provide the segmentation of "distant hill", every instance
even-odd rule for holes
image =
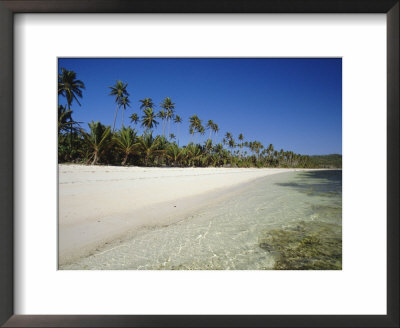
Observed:
[[[328,155],[316,155],[310,156],[315,165],[315,166],[323,168],[342,168],[342,155],[338,154],[330,154]]]

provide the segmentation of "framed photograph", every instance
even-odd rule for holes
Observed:
[[[342,125],[342,58],[90,58],[58,58],[59,81],[58,184],[58,270],[342,270],[342,172],[341,167]],[[117,71],[121,79],[109,85]],[[135,99],[134,93],[144,95]]]
[[[398,249],[399,189],[399,1],[294,1],[171,2],[151,1],[4,1],[0,2],[1,86],[1,220],[0,323],[6,327],[28,326],[210,326],[325,327],[330,326],[399,327]]]

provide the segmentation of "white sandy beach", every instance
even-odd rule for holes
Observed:
[[[258,178],[274,174],[301,169],[246,169],[224,168],[155,168],[100,166],[68,165],[59,165],[59,266],[69,262],[77,258],[88,255],[98,247],[122,236],[127,232],[143,227],[167,225],[183,219],[199,208],[233,191]]]

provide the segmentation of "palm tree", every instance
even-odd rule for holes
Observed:
[[[192,144],[193,138],[193,134],[194,136],[195,131],[193,127],[189,127],[189,133],[191,136],[190,144],[191,142]]]
[[[154,104],[151,98],[145,98],[141,100],[138,101],[142,103],[140,106],[140,109],[144,109],[143,110],[150,107],[150,108],[154,108]]]
[[[272,162],[272,155],[274,151],[274,148],[272,144],[269,144],[268,148],[266,150],[268,156],[268,160],[271,165]]]
[[[291,166],[293,165],[294,153],[291,151],[288,152],[288,157],[290,165]]]
[[[164,110],[166,109],[163,109],[158,112],[157,117],[161,119],[162,120],[163,132],[163,136],[165,136],[165,126],[166,126],[165,122],[167,115],[166,111]]]
[[[165,97],[163,101],[160,106],[166,110],[171,109],[175,109],[175,103],[172,102],[170,97]]]
[[[169,134],[170,125],[170,121],[173,117],[174,113],[175,105],[171,100],[171,98],[167,97],[166,97],[160,105],[160,106],[165,112],[165,117],[166,121],[168,124],[168,132]]]
[[[169,135],[170,140],[173,140],[177,137],[172,133],[170,134]]]
[[[166,157],[173,162],[174,167],[175,166],[183,159],[184,155],[184,148],[179,148],[179,146],[174,143],[173,143],[169,145],[166,152]]]
[[[65,68],[61,68],[61,74],[58,75],[58,94],[66,98],[67,102],[68,109],[69,111],[74,100],[81,106],[78,98],[82,98],[82,92],[85,88],[84,83],[80,80],[75,79],[77,76],[75,72],[70,70],[66,70]],[[72,150],[72,137],[73,127],[74,126],[70,125],[70,150]],[[72,121],[72,116],[71,119]]]
[[[59,105],[58,108],[58,152],[59,160],[63,161],[68,160],[68,156],[71,160],[71,152],[68,152],[67,149],[71,150],[71,143],[70,143],[68,149],[64,144],[67,139],[71,142],[71,138],[73,134],[79,131],[76,126],[79,126],[79,122],[74,122],[71,115],[73,110],[68,110],[65,106]],[[69,138],[67,133],[65,136],[64,132],[69,132]]]
[[[137,113],[133,113],[130,117],[131,121],[131,123],[134,123],[136,125],[138,123],[139,119],[139,117]]]
[[[188,161],[188,165],[190,166],[194,166],[196,161],[200,160],[202,153],[201,147],[198,145],[193,144],[189,144],[185,149],[185,153]]]
[[[220,142],[218,145],[217,143],[214,147],[214,152],[216,152],[218,154],[222,154],[223,148],[223,146]]]
[[[58,94],[63,96],[66,98],[69,110],[74,99],[77,102],[79,106],[81,105],[78,98],[82,98],[82,92],[85,88],[84,83],[80,80],[76,80],[76,74],[74,71],[66,70],[65,68],[61,68],[61,74],[58,75]]]
[[[228,144],[231,149],[233,150],[234,147],[235,149],[236,143],[235,145],[235,140],[232,138],[228,140]]]
[[[177,135],[179,136],[177,136],[178,144],[179,145],[180,125],[182,121],[181,117],[179,115],[175,115],[174,122],[174,123],[178,124],[178,131]]]
[[[280,166],[283,162],[284,158],[284,150],[282,149],[280,149],[279,153],[279,157],[278,162],[279,160],[279,164]]]
[[[277,150],[274,150],[273,154],[274,166],[277,166],[279,164],[279,160],[278,155],[279,154]]]
[[[239,145],[241,152],[240,158],[241,156],[242,158],[242,153],[243,143],[244,137],[242,133],[240,133],[238,137],[238,140],[242,141],[241,142],[240,147]]]
[[[212,127],[212,129],[215,135],[217,135],[219,130],[219,128],[217,124],[215,122]]]
[[[205,130],[203,126],[202,125],[202,120],[196,115],[192,115],[189,119],[190,127],[189,125],[189,130],[193,138],[193,135],[197,132],[198,132],[202,135],[204,135]]]
[[[144,110],[144,114],[142,117],[142,119],[141,126],[145,128],[147,132],[154,127],[156,127],[157,126],[159,122],[156,121],[156,116],[153,110],[153,108],[149,107]]]
[[[225,137],[228,141],[231,139],[232,139],[232,134],[230,132],[226,132]]]
[[[168,132],[167,132],[169,135],[170,131],[170,123],[171,119],[175,118],[174,117],[174,110],[172,109],[167,109],[166,114],[166,120],[168,124]]]
[[[124,113],[127,107],[130,107],[130,101],[128,97],[126,96],[125,96],[121,98],[120,101],[119,105],[122,106],[122,120],[121,129],[124,125]]]
[[[256,141],[252,142],[254,151],[257,155],[258,159],[260,158],[260,151],[265,147],[260,143],[262,142]]]
[[[89,161],[93,159],[91,164],[94,165],[98,162],[103,154],[106,150],[111,144],[110,139],[111,141],[111,130],[109,126],[105,126],[98,122],[93,122],[88,124],[90,129],[90,133],[87,133],[83,130],[81,130],[85,143],[91,153],[91,154],[88,160]]]
[[[198,128],[201,123],[201,121],[197,115],[191,115],[193,116],[189,117],[189,121],[190,125],[189,126],[189,131],[191,135],[191,140],[193,137],[195,132],[197,132]]]
[[[244,137],[242,133],[240,133],[238,137],[238,138],[242,143],[243,144]]]
[[[130,127],[122,127],[120,131],[114,135],[114,138],[113,138],[115,142],[116,148],[122,152],[124,156],[123,160],[121,164],[126,166],[126,163],[130,154],[132,154],[135,149],[138,145],[136,136],[136,132]]]
[[[72,110],[66,108],[65,106],[59,105],[58,108],[58,134],[59,134],[64,131],[69,131],[67,130],[77,123],[72,120],[72,118],[71,113],[72,115]]]
[[[208,154],[212,151],[213,147],[212,141],[211,139],[207,139],[205,142],[204,147],[204,151],[207,155]]]
[[[144,155],[145,163],[146,167],[149,163],[149,162],[155,155],[164,153],[164,150],[159,149],[160,138],[153,138],[152,133],[145,133],[144,135],[139,138],[137,148],[139,152],[143,155]]]
[[[157,164],[159,164],[160,160],[162,160],[165,154],[167,147],[171,144],[167,139],[166,137],[162,136],[156,136],[156,137],[158,144],[156,149],[156,153]]]
[[[203,136],[205,133],[205,129],[201,124],[201,120],[199,124],[197,127],[197,132],[201,135]]]
[[[208,120],[206,127],[209,131],[209,139],[211,139],[211,134],[213,130],[214,124],[215,123],[211,120]]]
[[[115,124],[119,107],[121,106],[121,101],[123,97],[127,97],[130,95],[129,94],[126,89],[128,84],[118,80],[114,86],[109,87],[111,90],[110,95],[116,96],[115,97],[116,107],[112,131],[116,130],[115,129]]]

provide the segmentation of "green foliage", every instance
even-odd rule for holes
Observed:
[[[161,138],[159,137],[154,138],[151,133],[147,133],[140,137],[139,136],[137,148],[139,153],[142,157],[144,162],[144,165],[149,166],[150,164],[154,164],[154,160],[156,156],[159,156],[165,153],[165,149],[162,146],[163,142]]]
[[[72,117],[71,104],[75,101],[80,105],[79,100],[85,87],[84,83],[77,79],[76,73],[62,68],[58,78],[58,94],[66,98],[66,106],[59,104],[58,109],[58,156],[59,162],[105,163],[115,165],[173,166],[226,167],[255,167],[260,168],[269,167],[292,168],[341,168],[342,159],[341,155],[311,156],[296,154],[292,151],[276,150],[271,143],[265,148],[261,142],[256,140],[247,140],[241,132],[237,137],[238,143],[231,132],[225,132],[222,143],[214,144],[213,137],[219,133],[219,126],[210,118],[203,127],[203,121],[195,114],[189,117],[189,132],[191,136],[190,143],[183,147],[179,147],[179,127],[183,120],[179,115],[175,114],[175,105],[169,97],[165,97],[160,105],[161,109],[157,114],[154,109],[154,103],[150,97],[139,100],[142,114],[132,113],[130,117],[130,123],[136,126],[139,122],[144,131],[140,136],[133,128],[124,126],[124,113],[130,105],[129,94],[127,90],[128,83],[117,81],[110,89],[110,95],[115,97],[116,106],[112,130],[98,122],[89,123],[89,133],[79,128],[79,122],[75,122]],[[161,118],[163,130],[162,136],[153,136],[152,131],[159,123],[156,118]],[[122,122],[120,130],[114,130],[118,111],[122,106]],[[177,134],[170,132],[170,121],[177,125]],[[197,141],[208,130],[208,138],[202,143]],[[168,134],[164,133],[168,123]]]
[[[151,98],[146,98],[138,101],[141,102],[140,109],[153,108],[154,106],[154,104]]]
[[[323,168],[342,168],[342,155],[338,154],[332,154],[328,155],[318,155],[310,156],[315,166]]]
[[[155,118],[156,118],[156,114],[154,112],[153,108],[149,107],[147,107],[144,111],[144,116],[143,114],[141,124],[147,131],[158,125],[158,123]]]
[[[69,149],[67,153],[64,147],[60,147],[59,156],[62,160],[69,161],[75,160],[78,152],[79,152],[75,146],[74,140],[77,136],[77,131],[76,126],[79,124],[73,120],[71,106],[74,100],[76,101],[79,106],[81,105],[78,98],[82,98],[83,93],[82,92],[85,88],[84,83],[80,80],[78,80],[75,72],[61,67],[61,72],[58,76],[58,95],[63,96],[67,102],[67,108],[61,105],[58,106],[58,133],[60,140],[63,134],[69,134]]]
[[[139,119],[139,117],[137,113],[133,113],[130,117],[131,121],[131,123],[134,123],[136,125],[138,123]]]
[[[82,135],[84,139],[85,145],[90,154],[87,162],[91,161],[92,165],[96,164],[100,161],[102,156],[108,148],[112,145],[111,130],[110,126],[105,126],[98,122],[93,122],[88,124],[90,129],[90,133],[86,133],[85,131],[81,130]]]
[[[127,106],[129,106],[129,102],[128,98],[129,94],[127,90],[127,86],[128,84],[119,80],[117,81],[116,81],[115,85],[109,87],[110,91],[110,95],[115,97],[116,107],[114,118],[113,127],[112,131],[114,132],[115,128],[116,118],[117,118],[118,110],[122,105],[124,111]]]
[[[80,105],[79,99],[77,98],[82,98],[82,92],[85,88],[84,83],[80,80],[76,79],[77,75],[74,71],[66,70],[65,68],[61,68],[61,74],[58,75],[58,94],[63,96],[67,99],[68,109],[69,109],[74,100]]]
[[[77,123],[73,121],[72,116],[72,110],[66,108],[65,106],[59,105],[58,108],[58,134],[66,133],[72,129],[75,129],[75,126]]]
[[[181,166],[183,163],[185,156],[185,151],[183,148],[179,148],[178,144],[172,143],[167,148],[166,152],[166,156],[170,162],[173,166]]]
[[[114,140],[116,149],[122,153],[123,155],[123,160],[121,164],[126,165],[129,155],[131,155],[138,146],[138,142],[136,136],[136,132],[130,127],[124,128],[126,127],[122,127],[122,129],[115,134],[114,133],[113,140]]]

